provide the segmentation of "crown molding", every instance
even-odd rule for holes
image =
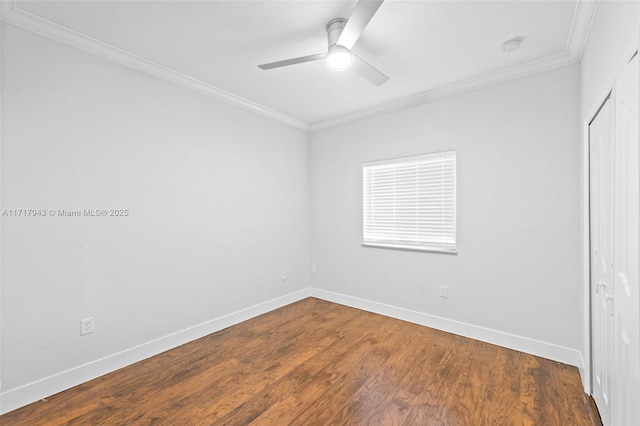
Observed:
[[[558,54],[505,69],[495,71],[425,91],[368,108],[310,123],[308,131],[313,132],[343,125],[356,121],[375,117],[387,113],[416,106],[447,97],[520,78],[566,66],[580,62],[587,42],[593,20],[600,0],[578,0],[575,8],[570,31],[564,51]]]
[[[371,118],[387,113],[421,105],[440,99],[471,91],[516,79],[570,65],[580,61],[563,54],[553,56],[478,76],[456,82],[378,105],[316,122],[310,124],[310,132],[318,131],[364,119]]]
[[[590,32],[600,0],[578,0],[576,6],[569,35],[565,49],[565,53],[570,57],[577,58],[577,62],[581,60]]]
[[[309,127],[307,123],[290,116],[229,92],[177,71],[126,51],[26,11],[19,8],[15,1],[0,1],[0,19],[4,22],[103,58],[189,89],[215,99],[220,100],[295,128],[307,131]]]
[[[301,130],[312,132],[333,127],[430,102],[439,99],[573,64],[581,60],[595,14],[600,0],[577,0],[573,18],[564,52],[527,63],[442,86],[368,108],[310,123],[298,119],[234,94],[172,69],[133,54],[21,9],[17,7],[17,0],[9,1],[0,1],[0,20],[7,23],[137,70],[216,99],[236,106]]]

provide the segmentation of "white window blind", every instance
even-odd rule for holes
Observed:
[[[363,191],[364,199],[363,244],[376,246],[456,253],[456,156],[455,151],[444,152],[380,161],[363,163]]]

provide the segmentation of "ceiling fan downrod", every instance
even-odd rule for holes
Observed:
[[[347,23],[347,19],[343,18],[335,18],[328,22],[326,27],[328,38],[328,44],[329,50],[332,46],[336,45],[339,38]]]

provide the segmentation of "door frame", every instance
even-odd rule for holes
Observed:
[[[592,383],[593,378],[592,369],[592,342],[591,338],[592,328],[591,320],[592,316],[591,307],[591,274],[590,269],[591,265],[590,252],[591,245],[590,236],[590,155],[589,126],[596,116],[602,106],[613,93],[615,77],[640,49],[639,38],[637,34],[614,69],[613,76],[609,82],[599,90],[596,103],[589,108],[583,116],[582,126],[581,157],[581,214],[582,235],[581,260],[581,278],[583,293],[583,346],[581,354],[582,367],[579,367],[585,393],[592,395],[593,388]]]
[[[613,146],[614,146],[614,136],[615,116],[613,115],[615,110],[615,95],[612,89],[607,95],[600,105],[593,118],[589,123],[587,131],[588,133],[587,138],[588,142],[589,198],[588,224],[589,230],[589,263],[588,280],[589,300],[589,337],[591,341],[590,350],[590,363],[589,367],[591,379],[589,383],[591,393],[595,402],[599,402],[597,395],[594,395],[596,388],[595,382],[598,377],[594,374],[596,367],[594,361],[594,354],[597,348],[593,339],[594,335],[594,327],[603,326],[611,332],[608,322],[612,321],[614,308],[612,304],[609,308],[611,311],[610,319],[608,315],[604,318],[599,314],[597,319],[600,323],[603,319],[605,324],[599,323],[594,325],[594,311],[595,305],[600,305],[600,310],[605,309],[602,305],[603,300],[594,300],[594,293],[599,292],[594,287],[593,272],[594,260],[591,256],[593,251],[591,246],[593,226],[592,219],[591,201],[592,191],[592,183],[591,174],[593,165],[591,155],[593,149],[592,142],[598,142],[591,139],[591,126],[598,118],[602,114],[608,114],[607,119],[609,123],[607,130],[609,137],[608,143],[611,147],[609,166],[613,166],[614,158]],[[600,401],[607,404],[607,408],[606,413],[602,412],[605,407],[597,407],[602,417],[610,419],[610,412],[611,400],[607,401]],[[601,383],[602,396],[606,399],[610,394],[610,388],[611,382]],[[613,223],[615,215],[613,208],[614,199],[611,195],[611,205],[609,206],[611,215],[611,226],[606,228],[613,232]],[[606,259],[609,262],[613,261],[614,241],[610,240],[611,257]],[[614,364],[606,365],[606,362],[604,367],[600,366],[606,370],[608,376],[612,375],[611,366]],[[612,167],[610,172],[611,184],[614,185],[614,171]],[[611,271],[611,281],[609,284],[613,287],[614,278],[613,271]],[[609,239],[607,235],[598,235],[601,240]],[[600,338],[605,340],[599,344],[608,342],[607,338],[601,335]],[[613,342],[614,335],[611,334],[609,343]],[[605,252],[604,242],[600,251]],[[597,269],[600,269],[600,263],[596,259],[595,263],[599,265]],[[606,112],[602,111],[607,106]],[[613,191],[613,185],[609,190]],[[600,291],[605,291],[604,287]],[[612,363],[612,359],[607,360]],[[607,277],[600,277],[604,279]]]

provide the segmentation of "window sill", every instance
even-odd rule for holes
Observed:
[[[457,249],[446,249],[426,247],[422,248],[418,247],[387,244],[367,242],[362,242],[361,247],[376,248],[405,251],[424,252],[442,254],[453,255],[457,255]]]

